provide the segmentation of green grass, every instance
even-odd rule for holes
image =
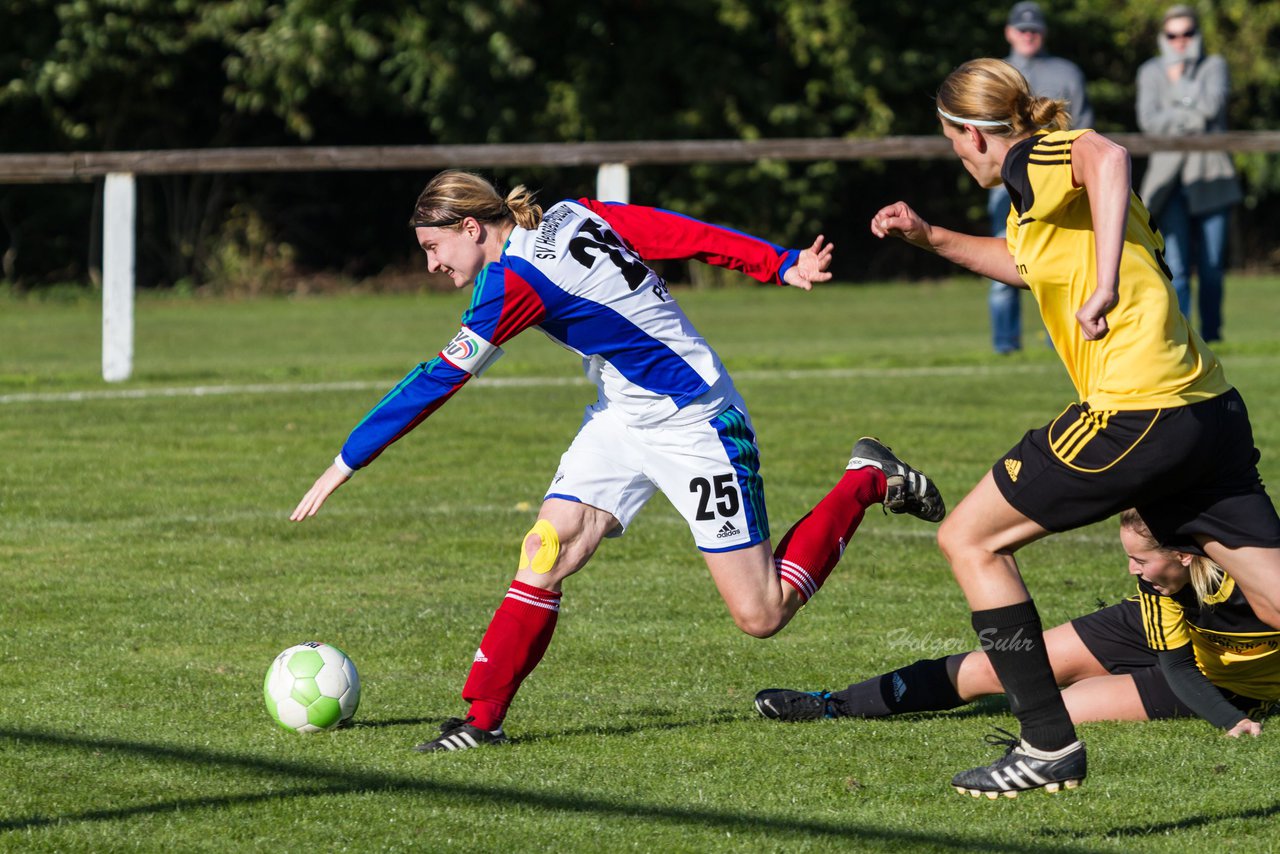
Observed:
[[[776,639],[756,641],[735,630],[681,522],[660,498],[568,584],[559,629],[546,660],[522,690],[507,724],[517,743],[505,749],[426,757],[408,750],[463,707],[457,697],[475,647],[514,570],[518,543],[593,391],[583,384],[476,384],[342,489],[311,523],[291,525],[286,516],[378,394],[450,337],[467,297],[457,294],[226,302],[147,297],[138,303],[136,379],[110,388],[100,382],[100,308],[93,302],[0,301],[0,445],[8,451],[0,484],[0,850],[592,850],[691,851],[966,850],[1039,851],[1275,850],[1275,733],[1234,742],[1199,721],[1085,725],[1092,774],[1081,792],[988,803],[957,797],[946,784],[951,774],[994,757],[980,736],[1014,721],[998,701],[943,715],[783,726],[757,718],[749,702],[759,687],[835,687],[912,660],[966,648],[973,640],[964,604],[924,522],[871,513],[822,594]],[[984,285],[962,280],[927,285],[825,288],[811,295],[760,288],[678,294],[738,378],[761,436],[773,528],[778,536],[831,485],[857,435],[877,433],[935,477],[953,505],[1020,433],[1053,417],[1072,397],[1065,373],[1046,347],[1005,359],[988,354]],[[365,691],[355,729],[304,738],[274,728],[261,702],[261,677],[277,651],[311,637],[341,645],[359,664]],[[1277,279],[1233,278],[1228,285],[1226,368],[1251,405],[1265,478],[1280,476],[1280,337],[1275,330]],[[1111,524],[1052,538],[1023,552],[1024,571],[1046,621],[1056,623],[1124,595],[1132,586]],[[533,333],[516,340],[488,377],[572,379],[580,373],[575,359]],[[136,392],[143,396],[74,399],[78,392]],[[217,393],[164,396],[159,391],[197,386]],[[308,384],[355,382],[356,387],[320,393]]]

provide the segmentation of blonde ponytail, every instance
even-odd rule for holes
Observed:
[[[1204,605],[1219,592],[1226,574],[1223,569],[1213,561],[1207,557],[1197,555],[1192,557],[1189,567],[1191,583],[1199,602]]]
[[[957,126],[973,124],[990,136],[1012,138],[1024,137],[1042,129],[1067,130],[1071,124],[1065,101],[1033,96],[1025,77],[1009,63],[999,59],[981,58],[964,63],[945,79],[936,96],[936,107],[943,120]]]
[[[534,202],[534,194],[523,185],[517,185],[506,195],[505,204],[517,226],[530,230],[537,228],[541,221],[544,210]]]

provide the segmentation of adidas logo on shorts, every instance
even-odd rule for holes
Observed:
[[[1016,482],[1018,478],[1022,465],[1021,461],[1012,459],[1007,459],[1004,461],[1006,470],[1012,482]]]
[[[717,538],[720,539],[736,536],[742,533],[740,529],[736,528],[731,522],[726,521],[717,534]]]

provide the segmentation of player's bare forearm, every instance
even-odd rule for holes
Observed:
[[[876,237],[896,237],[918,247],[939,255],[978,274],[1018,287],[1027,288],[1019,273],[1004,238],[974,236],[930,225],[904,202],[898,202],[881,209],[872,219],[871,230]]]
[[[1027,284],[1018,273],[1017,266],[1004,238],[975,236],[935,227],[933,231],[933,250],[940,256],[979,275],[1013,286],[1026,289]]]

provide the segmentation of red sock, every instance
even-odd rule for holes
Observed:
[[[545,653],[557,623],[561,594],[514,581],[496,612],[484,636],[463,689],[462,697],[471,704],[468,714],[474,718],[473,725],[486,730],[494,730],[500,726],[510,704],[524,679],[533,671]]]
[[[877,468],[868,467],[848,471],[831,491],[783,537],[774,553],[775,565],[783,582],[795,588],[806,603],[817,592],[841,557],[845,547],[860,523],[868,506],[882,502],[885,495],[885,474]]]

